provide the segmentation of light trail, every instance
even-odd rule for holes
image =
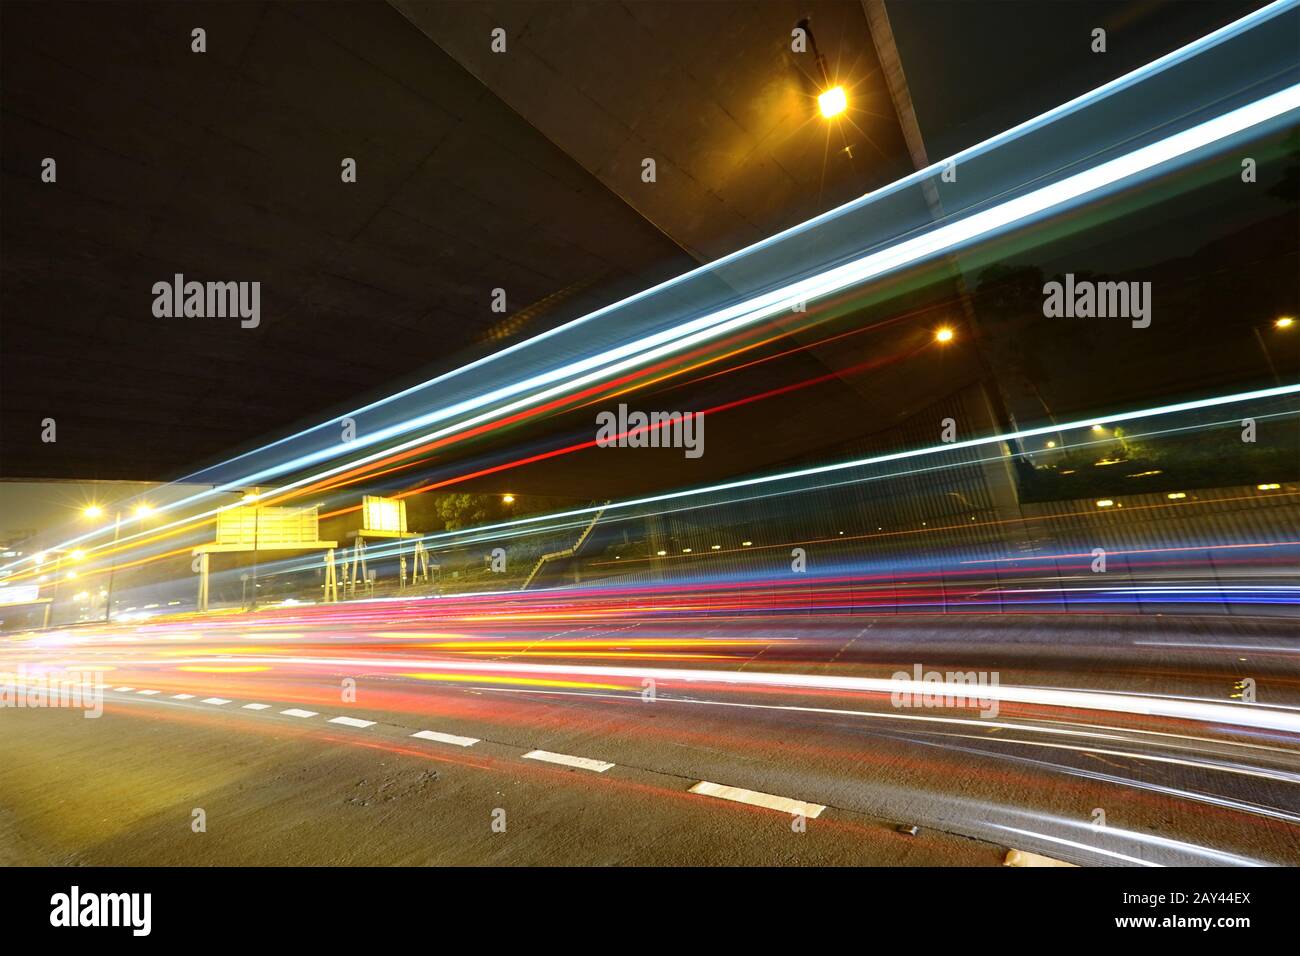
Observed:
[[[1094,196],[1293,111],[1300,105],[1300,85],[1293,86],[1061,180],[826,271],[674,327],[473,400],[394,426],[402,433],[568,377],[569,381],[380,451],[287,484],[262,497],[283,500],[279,496],[388,455],[486,423],[502,415],[602,379],[789,310],[798,303],[814,300],[928,259],[954,251],[977,238],[993,235],[1013,226],[1027,224],[1050,211],[1068,208],[1086,197]],[[248,486],[336,455],[339,449],[330,448],[298,460],[250,475],[159,509],[172,512],[238,486]],[[65,542],[61,547],[92,540],[107,532],[99,528]],[[207,519],[226,509],[219,508],[186,521]],[[15,568],[34,558],[25,557],[5,567]],[[127,542],[135,541],[140,534],[128,536]]]
[[[615,502],[532,516],[478,526],[473,531],[480,533],[522,527],[542,522],[590,515],[602,510],[612,511],[732,490],[821,475],[897,461],[1008,442],[1092,426],[1100,417],[1094,415],[1083,419],[909,450],[744,479]],[[1112,423],[1135,421],[1261,399],[1300,393],[1300,384],[1296,384],[1105,415],[1104,420]],[[426,535],[425,542],[462,536],[464,532],[455,531]]]
[[[322,657],[251,657],[243,658],[252,663],[275,663],[360,669],[382,668],[416,671],[432,666],[445,670],[519,673],[537,675],[564,674],[603,678],[649,679],[686,683],[703,682],[754,687],[778,687],[891,694],[900,693],[995,700],[1000,702],[1035,704],[1061,708],[1098,710],[1300,733],[1300,712],[1253,704],[1229,704],[1200,700],[1040,687],[973,686],[962,683],[786,673],[724,671],[641,667],[621,667],[582,665],[550,665],[503,662],[485,663],[427,659],[400,660]],[[220,659],[195,658],[184,661],[193,664],[221,663]],[[173,661],[140,661],[144,664],[177,663]]]
[[[743,259],[885,197],[936,178],[952,164],[965,163],[1123,91],[1263,25],[1296,6],[1296,0],[1277,0],[1173,51],[1021,123],[887,185],[698,268],[485,357],[293,435],[228,460],[227,465],[291,441],[418,392],[430,386],[464,374],[593,321],[622,308]],[[385,440],[382,434],[363,437],[362,444]],[[180,480],[200,480],[209,468]],[[482,402],[494,400],[490,393]],[[239,483],[256,483],[250,478]]]

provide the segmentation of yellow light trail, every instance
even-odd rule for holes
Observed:
[[[738,660],[745,659],[743,655],[721,654],[712,654],[636,652],[601,651],[590,652],[584,651],[536,651],[525,649],[517,650],[480,650],[459,652],[473,656],[489,656],[514,655],[537,657],[570,658],[608,658],[650,660]]]
[[[164,657],[192,657],[197,654],[228,655],[249,654],[253,653],[274,654],[282,649],[272,646],[252,646],[218,647],[207,648],[187,646],[176,650],[158,650],[158,655]]]
[[[694,647],[746,647],[765,646],[784,639],[668,639],[631,638],[620,640],[544,640],[544,646],[549,649],[614,649],[631,647],[643,649],[652,648],[680,649]],[[470,640],[435,642],[413,645],[418,647],[450,649],[482,649],[486,646],[493,649],[526,649],[540,645],[542,641],[494,641],[488,637],[480,640]]]
[[[521,678],[485,675],[481,676],[462,674],[430,673],[404,673],[398,676],[421,680],[432,681],[507,684],[531,686],[578,689],[627,690],[626,685],[618,685],[535,678]]]

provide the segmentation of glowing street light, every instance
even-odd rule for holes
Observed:
[[[1281,385],[1281,378],[1274,363],[1261,325],[1253,325],[1251,330],[1269,371],[1276,384]],[[1273,329],[1280,332],[1287,332],[1295,326],[1296,320],[1294,316],[1284,315],[1276,318],[1270,324]]]
[[[515,495],[507,493],[502,496],[502,500],[506,505],[511,504],[515,502]]]
[[[847,96],[843,86],[837,85],[820,94],[818,98],[818,105],[823,117],[830,119],[844,113],[847,108]]]
[[[105,597],[105,623],[111,623],[112,603],[112,595],[116,563],[117,546],[119,542],[123,515],[121,508],[116,508],[113,523],[113,549],[109,552],[111,560],[108,576],[107,588],[102,592]],[[135,506],[132,512],[135,518],[142,521],[154,512],[154,507],[145,501]],[[97,504],[92,504],[83,509],[83,516],[88,519],[95,520],[105,515],[105,509]],[[80,561],[86,553],[78,548],[70,553],[70,558],[74,561]]]
[[[823,118],[832,119],[844,113],[847,108],[847,93],[842,85],[833,81],[827,69],[826,62],[818,47],[809,19],[805,17],[798,22],[797,29],[805,33],[816,63],[821,79],[822,92],[817,97],[818,105]]]
[[[953,329],[945,326],[936,330],[934,337],[936,342],[940,344],[946,344],[953,341],[955,334]]]

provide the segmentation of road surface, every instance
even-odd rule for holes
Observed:
[[[668,599],[598,613],[542,597],[523,606],[485,599],[385,601],[36,631],[0,640],[0,669],[36,687],[42,676],[103,675],[103,716],[88,720],[81,709],[10,706],[0,710],[0,862],[8,864],[752,864],[999,865],[1012,848],[1082,865],[1300,864],[1300,641],[1292,620],[1101,614],[798,615],[676,613]],[[963,697],[948,672],[985,681]]]

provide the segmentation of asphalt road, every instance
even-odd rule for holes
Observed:
[[[1068,615],[680,616],[661,603],[600,614],[549,605],[541,597],[526,612],[468,600],[391,602],[295,608],[36,632],[0,640],[0,668],[36,687],[42,675],[102,674],[104,715],[88,720],[78,708],[0,708],[0,862],[8,864],[768,864],[999,865],[1012,848],[1084,865],[1300,864],[1300,640],[1293,621],[1220,617]],[[973,671],[987,682],[965,700],[927,699],[890,675]]]

